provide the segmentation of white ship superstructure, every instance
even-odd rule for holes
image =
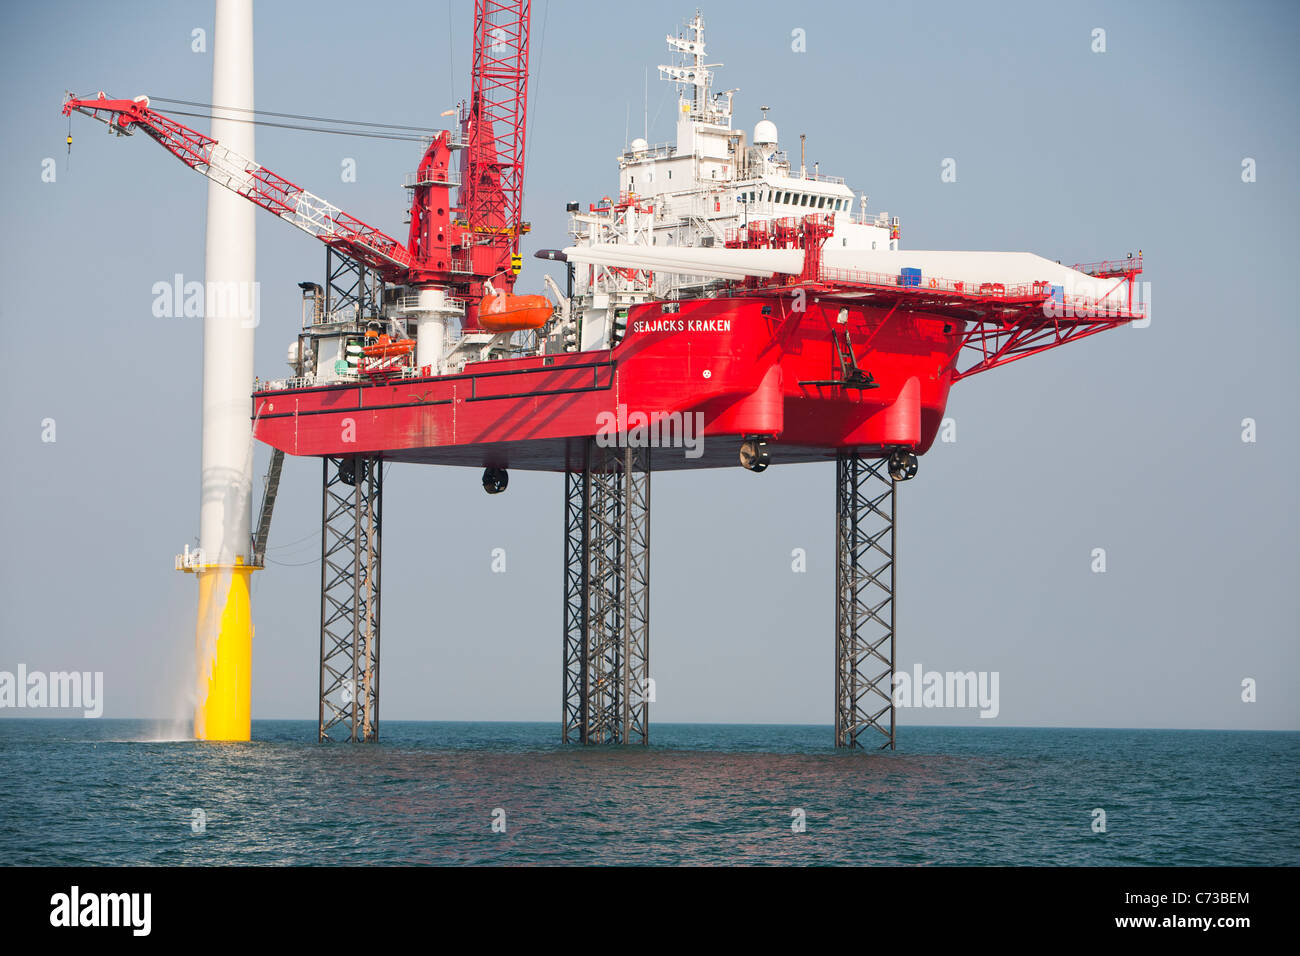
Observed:
[[[723,64],[707,62],[703,20],[697,12],[679,36],[665,38],[678,62],[659,66],[660,78],[677,85],[676,143],[652,145],[637,137],[619,157],[619,191],[580,212],[572,207],[571,233],[577,246],[634,245],[654,247],[658,253],[675,248],[723,250],[737,230],[761,229],[764,223],[818,213],[833,217],[833,231],[826,248],[857,250],[898,250],[899,222],[884,212],[870,217],[865,213],[866,195],[857,196],[842,178],[808,170],[803,154],[796,169],[780,146],[777,127],[763,106],[751,138],[733,127],[733,97],[739,90],[712,91],[713,70]],[[627,306],[648,300],[705,294],[729,277],[725,253],[711,259],[716,268],[705,274],[589,263],[575,266],[573,313],[581,318],[581,349],[605,348],[618,340]],[[711,258],[693,251],[676,268]]]

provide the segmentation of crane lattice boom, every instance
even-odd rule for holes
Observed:
[[[463,217],[459,223],[472,234],[473,271],[511,289],[515,280],[511,257],[518,254],[521,232],[526,231],[522,211],[529,44],[530,0],[475,0],[474,59],[471,98],[462,120],[467,147],[464,158],[464,184],[461,194]]]
[[[131,100],[111,100],[101,95],[95,99],[68,98],[63,107],[64,116],[76,111],[104,121],[121,134],[129,134],[138,128],[190,167],[339,251],[377,271],[386,281],[402,281],[413,264],[413,256],[403,243],[276,173],[220,144],[215,140],[149,108],[147,96]]]

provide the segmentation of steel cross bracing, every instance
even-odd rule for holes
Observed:
[[[855,452],[842,451],[837,455],[836,476],[836,671],[835,746],[895,748],[895,711],[892,691],[895,666],[895,578],[897,499],[896,482],[890,477],[888,458],[867,459]]]
[[[326,248],[326,274],[324,315],[327,322],[348,318],[347,313],[352,310],[351,320],[358,323],[378,315],[379,311],[375,286],[378,285],[378,277],[362,263],[331,248]]]
[[[592,438],[586,442],[580,469],[565,473],[565,531],[563,711],[562,739],[566,742],[648,744],[649,666],[649,527],[650,485],[649,448],[600,448]]]
[[[590,470],[591,442],[585,442],[581,469],[564,472],[564,595],[563,618],[563,692],[562,741],[586,743],[588,739],[588,701],[587,631],[589,588],[589,565],[587,560],[590,526],[591,491]]]
[[[320,740],[377,741],[378,735],[381,557],[382,461],[374,457],[348,456],[323,458],[320,703],[318,732]]]

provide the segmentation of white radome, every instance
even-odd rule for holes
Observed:
[[[767,119],[763,119],[754,127],[753,141],[755,145],[776,145],[778,142],[778,131],[775,123]]]

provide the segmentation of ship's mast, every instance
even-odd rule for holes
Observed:
[[[679,104],[683,106],[689,105],[689,117],[693,120],[712,123],[721,118],[713,108],[710,96],[712,73],[712,68],[721,67],[723,63],[705,63],[704,22],[698,10],[686,26],[687,36],[667,36],[666,40],[671,48],[683,54],[683,63],[675,65],[659,65],[661,78],[676,81],[679,88]],[[690,88],[689,101],[684,90],[685,86]]]

